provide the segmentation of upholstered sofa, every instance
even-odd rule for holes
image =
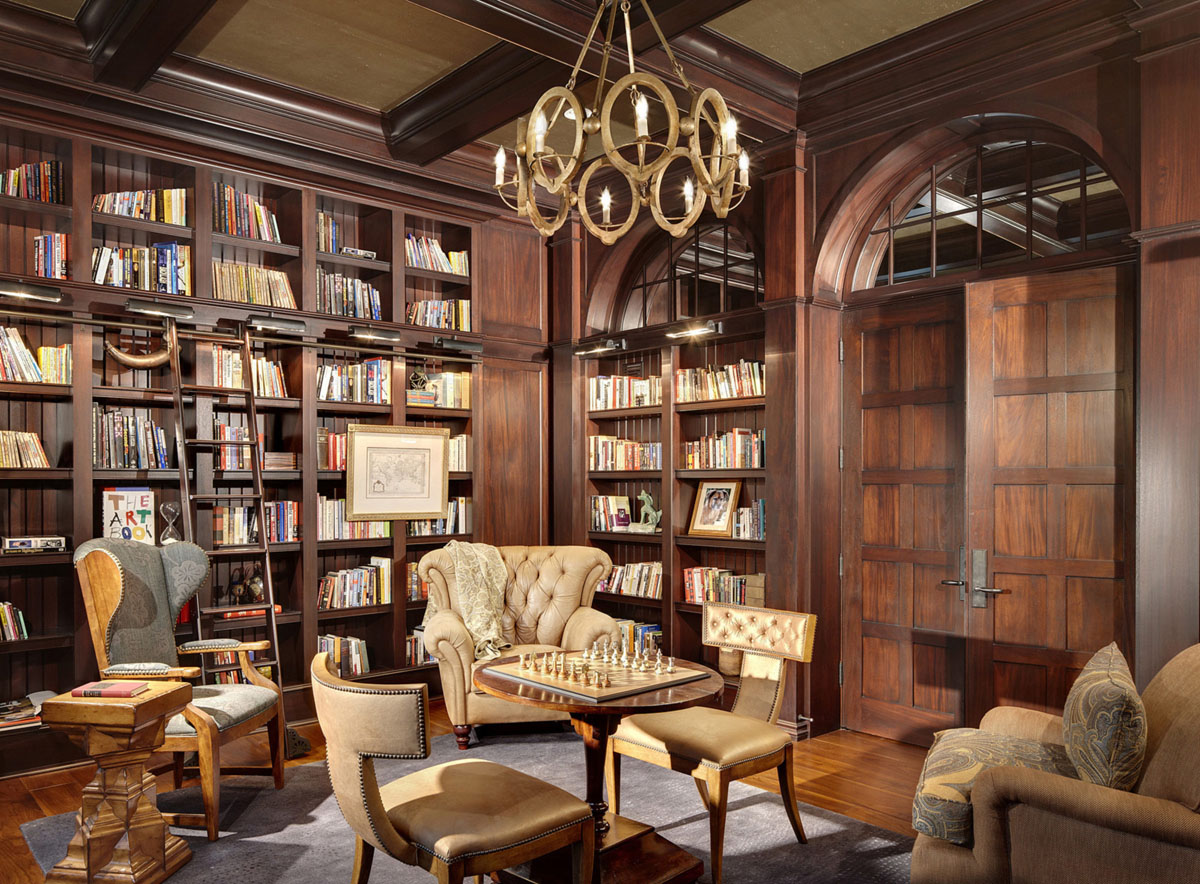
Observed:
[[[1200,644],[1181,652],[1152,680],[1140,698],[1145,714],[1104,714],[1098,727],[1065,734],[1063,717],[1027,709],[1000,706],[986,713],[975,736],[963,729],[941,733],[930,752],[914,806],[914,825],[919,828],[911,863],[911,884],[1066,884],[1070,882],[1200,882]],[[926,817],[929,804],[957,799],[966,774],[973,776],[965,815],[940,829]],[[1115,786],[1102,785],[1087,761],[1077,765],[1081,748],[1104,762],[1124,754],[1140,764],[1114,767]],[[1140,753],[1112,747],[1111,732],[1116,725],[1130,723],[1142,732]],[[938,751],[950,764],[935,772]],[[1068,725],[1072,713],[1068,697]]]
[[[513,646],[504,655],[582,649],[605,637],[616,638],[618,628],[612,617],[590,607],[598,583],[612,571],[611,559],[601,549],[573,546],[503,546],[498,548],[508,573],[502,627],[504,638]],[[423,555],[417,572],[429,585],[429,597],[439,610],[425,625],[424,640],[427,651],[438,661],[444,699],[460,750],[467,748],[472,727],[477,724],[556,719],[565,715],[492,697],[474,689],[472,680],[476,662],[473,643],[460,614],[457,580],[451,556],[441,549]]]

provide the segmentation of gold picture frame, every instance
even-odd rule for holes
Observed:
[[[349,424],[347,429],[346,518],[350,521],[437,518],[446,517],[448,502],[448,464],[449,428]]]
[[[688,531],[689,535],[716,537],[731,537],[742,484],[741,480],[705,480],[700,482],[693,505]]]

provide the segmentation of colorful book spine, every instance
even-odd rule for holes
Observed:
[[[760,361],[739,360],[736,364],[698,368],[677,369],[674,374],[675,392],[676,401],[681,403],[741,398],[761,397],[765,395],[765,364]]]
[[[282,243],[274,207],[254,196],[214,180],[212,190],[213,212],[213,230],[218,233],[277,243]]]
[[[148,247],[121,247],[99,246],[92,249],[91,281],[97,284],[169,294],[191,295],[191,247],[173,242],[164,242]]]
[[[187,188],[172,188],[102,193],[93,197],[92,212],[115,215],[149,221],[185,226],[187,222]]]
[[[319,266],[317,270],[317,299],[318,311],[335,315],[378,320],[382,320],[382,301],[379,289],[364,281],[349,277],[340,272],[330,272]]]
[[[407,533],[409,537],[469,534],[472,529],[473,498],[459,496],[450,498],[448,502],[447,516],[439,519],[411,519],[407,521]]]
[[[0,193],[7,196],[63,205],[66,201],[63,180],[63,164],[57,160],[34,163],[25,163],[0,173]]]
[[[657,376],[647,378],[617,375],[611,376],[598,376],[589,379],[589,410],[606,410],[653,406],[662,404],[662,378]]]
[[[284,271],[218,260],[213,260],[213,297],[217,300],[296,310],[296,304],[289,277]]]

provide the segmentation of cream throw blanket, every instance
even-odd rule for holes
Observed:
[[[500,656],[503,649],[512,647],[503,636],[501,622],[505,601],[505,591],[508,577],[506,568],[497,548],[488,544],[451,541],[444,548],[453,564],[462,619],[473,642],[476,660],[489,660]],[[438,611],[431,596],[423,620],[423,626]]]

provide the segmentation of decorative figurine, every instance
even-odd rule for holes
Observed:
[[[632,533],[638,533],[651,534],[658,533],[662,513],[661,509],[655,509],[653,499],[649,492],[644,489],[638,497],[642,507],[639,522],[631,523],[626,530]]]
[[[160,535],[160,544],[164,546],[170,543],[181,541],[182,537],[176,528],[175,523],[181,514],[180,506],[174,502],[165,502],[158,507],[160,512],[167,524]]]

